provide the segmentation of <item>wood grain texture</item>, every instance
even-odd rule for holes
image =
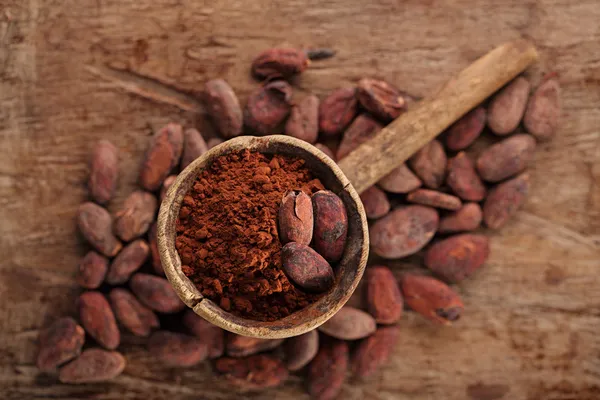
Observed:
[[[86,199],[87,159],[93,141],[106,137],[120,147],[121,175],[116,200],[109,205],[114,212],[135,186],[139,163],[152,128],[170,120],[196,126],[207,136],[214,133],[201,114],[126,94],[119,86],[90,72],[88,66],[124,71],[165,83],[192,96],[207,79],[222,77],[230,82],[244,101],[255,85],[249,74],[249,64],[257,52],[272,45],[332,47],[339,51],[335,58],[317,62],[296,83],[299,94],[311,92],[321,96],[336,87],[356,83],[363,75],[386,79],[411,94],[424,97],[431,95],[449,78],[496,45],[518,37],[530,38],[540,53],[540,62],[526,74],[535,86],[545,72],[557,71],[563,91],[564,119],[554,141],[540,145],[532,171],[532,192],[523,210],[502,231],[492,234],[492,257],[482,271],[458,287],[467,307],[464,318],[452,328],[435,328],[412,313],[406,313],[392,363],[368,382],[345,384],[341,399],[489,399],[500,392],[504,399],[590,400],[600,398],[600,299],[598,269],[600,262],[600,65],[598,54],[600,9],[596,0],[577,1],[537,0],[491,2],[483,0],[459,0],[451,2],[381,0],[370,2],[356,0],[224,1],[180,0],[4,0],[0,4],[0,249],[0,397],[4,399],[60,398],[131,399],[236,399],[229,384],[213,377],[207,364],[184,371],[160,367],[137,340],[125,337],[124,351],[129,363],[123,375],[109,384],[70,386],[57,384],[55,377],[38,374],[34,362],[38,330],[59,315],[74,315],[76,265],[87,249],[75,230],[75,208]],[[255,399],[306,399],[300,377],[294,377],[282,388],[250,396]],[[420,262],[418,256],[392,265],[396,275]]]

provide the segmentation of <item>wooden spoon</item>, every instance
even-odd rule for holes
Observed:
[[[223,143],[192,162],[178,177],[171,187],[162,203],[158,218],[157,235],[162,264],[167,277],[182,300],[199,315],[219,327],[241,335],[274,339],[300,335],[321,325],[337,312],[348,300],[356,288],[363,274],[367,261],[369,245],[367,220],[358,194],[374,184],[393,169],[397,167],[462,116],[478,105],[524,70],[538,58],[535,48],[526,40],[517,40],[499,46],[473,63],[451,80],[432,99],[426,99],[391,123],[370,140],[361,145],[337,164],[314,146],[291,137],[278,135],[263,137],[239,137]],[[242,149],[249,149],[268,154],[276,153],[304,158],[313,173],[331,190],[340,195],[346,206],[349,218],[348,242],[342,259],[336,269],[336,281],[334,287],[317,302],[285,318],[271,322],[256,321],[239,317],[225,311],[209,299],[205,298],[181,270],[181,261],[175,246],[177,217],[184,197],[200,172],[219,156]]]

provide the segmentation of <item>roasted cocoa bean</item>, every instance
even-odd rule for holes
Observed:
[[[337,339],[346,340],[357,340],[371,335],[376,329],[376,321],[371,315],[359,309],[348,306],[344,306],[332,317],[318,328],[322,332]]]
[[[308,392],[313,399],[318,400],[334,400],[340,392],[345,379],[349,363],[349,350],[346,342],[339,340],[328,340],[321,344],[318,353],[309,365],[307,375],[307,386]]]
[[[86,289],[95,289],[99,287],[104,280],[108,269],[108,259],[95,251],[89,251],[80,262],[76,279],[76,282],[82,287]]]
[[[486,111],[484,107],[480,106],[467,113],[449,128],[446,137],[446,145],[450,150],[455,151],[463,150],[470,146],[481,134],[486,124]]]
[[[399,321],[402,315],[403,307],[403,299],[396,279],[388,267],[382,266],[374,266],[368,268],[365,273],[366,281],[366,299],[368,312],[370,313],[378,324],[393,324]]]
[[[421,180],[410,170],[406,164],[402,164],[381,179],[377,184],[379,187],[388,192],[395,193],[407,193],[420,187],[422,184]]]
[[[184,309],[185,305],[179,298],[167,280],[163,278],[143,273],[136,273],[130,280],[129,284],[132,291],[141,302],[153,310],[163,313],[173,313],[178,312]]]
[[[337,150],[336,159],[341,160],[355,149],[378,133],[383,127],[379,122],[365,114],[362,114],[357,117],[354,120],[346,130],[343,135],[341,142]]]
[[[490,129],[497,135],[506,135],[514,131],[518,126],[524,114],[526,108],[530,90],[530,84],[524,77],[518,77],[493,96],[489,104],[488,111],[488,118],[487,122]]]
[[[156,274],[163,276],[165,275],[161,260],[157,242],[157,228],[155,222],[151,227],[148,234],[148,241],[150,249],[150,253],[152,262],[152,266]]]
[[[370,229],[370,235],[371,247],[374,253],[384,258],[392,259],[395,258],[401,258],[415,253],[424,247],[433,237],[437,229],[439,220],[437,211],[433,208],[419,205],[412,205],[396,209],[384,217],[373,224]]]
[[[312,240],[313,232],[313,209],[311,199],[307,194],[301,191],[295,190],[289,192],[283,197],[281,205],[278,212],[278,219],[279,235],[281,243],[285,244],[289,242],[296,242],[308,246]]]
[[[329,262],[335,262],[339,261],[343,254],[347,238],[348,224],[348,219],[346,209],[342,200],[332,192],[321,190],[312,195],[312,199],[314,216],[313,245],[319,254]]]
[[[360,196],[362,202],[364,207],[367,218],[374,219],[380,218],[387,214],[390,210],[391,206],[389,201],[384,191],[383,191],[376,186],[372,186],[363,192]]]
[[[103,347],[109,350],[113,350],[117,348],[120,342],[120,333],[118,329],[114,315],[108,302],[100,292],[94,291],[90,291],[80,295],[78,302],[79,318],[86,332],[93,338]]]
[[[193,336],[167,331],[157,331],[150,336],[147,346],[150,353],[154,355],[159,361],[167,366],[174,367],[191,367],[205,360],[207,356],[207,345],[201,340]]]
[[[315,143],[318,136],[318,121],[319,99],[313,95],[309,95],[302,99],[298,104],[293,106],[289,117],[285,126],[285,134],[305,141],[309,143]]]
[[[457,283],[465,279],[471,275],[483,265],[487,259],[490,253],[489,240],[486,236],[473,234],[460,234],[448,238],[435,243],[426,250],[424,257],[424,264],[435,273],[447,281]]]
[[[553,137],[558,126],[561,112],[560,95],[560,87],[558,81],[553,74],[536,89],[530,98],[526,109],[523,121],[527,131],[538,139],[544,140]]]
[[[155,196],[150,193],[143,191],[136,191],[127,197],[120,211],[116,213],[114,229],[116,234],[124,241],[130,241],[145,234],[154,220],[158,204]]]
[[[86,202],[81,205],[78,210],[77,219],[78,226],[80,231],[87,241],[102,254],[108,257],[113,257],[121,250],[122,245],[113,233],[112,226],[113,228],[112,218],[107,210],[91,202]]]
[[[426,145],[421,149],[412,157],[409,160],[409,165],[417,176],[423,181],[424,185],[430,188],[435,189],[439,188],[444,181],[447,163],[447,158],[442,145],[439,141],[433,140]]]
[[[480,226],[483,216],[481,208],[478,203],[467,203],[460,209],[441,218],[439,223],[438,232],[443,233],[447,233],[465,231],[471,231],[476,229]]]
[[[425,189],[418,189],[409,193],[406,198],[408,202],[420,204],[449,210],[459,210],[462,206],[462,202],[458,197],[435,190]]]
[[[224,330],[212,324],[201,317],[191,310],[187,310],[184,314],[182,319],[183,325],[187,328],[190,333],[201,340],[206,343],[208,358],[212,359],[220,357],[224,354],[225,346],[225,334]]]
[[[183,147],[183,137],[182,128],[179,124],[170,123],[158,131],[153,137],[142,164],[139,181],[142,187],[147,190],[152,192],[160,188],[164,180],[179,163]]]
[[[159,197],[161,202],[163,201],[170,186],[174,183],[178,176],[174,175],[170,175],[165,179],[161,188],[160,194]]]
[[[306,49],[305,52],[307,56],[310,60],[321,60],[329,58],[334,57],[337,52],[333,49],[329,48],[312,48],[310,49]]]
[[[529,173],[524,173],[512,179],[497,185],[489,193],[483,207],[483,219],[486,225],[492,229],[498,229],[505,225],[508,220],[516,213],[525,200],[529,190]]]
[[[250,94],[244,113],[244,124],[258,135],[264,136],[267,135],[283,133],[284,129],[283,125],[291,110],[292,104],[292,88],[287,82],[279,80],[280,81],[272,81],[267,83]]]
[[[272,48],[264,51],[255,58],[252,64],[252,72],[256,77],[266,79],[272,79],[281,78],[286,79],[302,72],[307,68],[310,62],[306,54],[303,50],[291,48]]]
[[[528,164],[533,158],[535,152],[536,144],[535,140],[531,135],[523,134],[517,134],[491,146],[482,152],[477,160],[476,168],[479,174],[484,180],[491,182],[497,182],[513,176],[527,168]]]
[[[95,146],[92,155],[90,165],[90,173],[88,186],[92,199],[99,204],[104,204],[111,200],[116,190],[118,175],[118,150],[109,140],[100,140]]]
[[[359,378],[367,378],[372,375],[382,366],[386,364],[394,350],[399,334],[399,326],[388,326],[386,327],[379,327],[374,334],[362,340],[359,344],[354,352],[352,359],[352,371],[354,375]]]
[[[244,357],[265,351],[271,350],[279,346],[283,343],[283,339],[263,339],[244,336],[230,333],[226,335],[226,342],[225,346],[227,355],[234,357]]]
[[[85,339],[85,333],[83,328],[77,324],[73,318],[67,317],[63,317],[53,322],[52,324],[41,331],[39,337],[39,348],[36,363],[37,367],[43,372],[53,372],[56,368],[80,355]]]
[[[337,89],[321,101],[319,109],[319,129],[322,134],[327,137],[331,137],[336,136],[344,131],[356,116],[358,110],[357,106],[358,102],[356,96],[356,88],[345,87]]]
[[[151,310],[139,302],[128,290],[120,288],[114,288],[109,294],[109,299],[114,313],[119,323],[134,335],[142,337],[147,337],[151,331],[160,327],[160,323],[155,313]]]
[[[297,371],[308,365],[317,354],[319,347],[319,336],[317,330],[313,330],[304,334],[287,339],[284,344],[285,363],[289,371]]]
[[[125,246],[123,249],[112,262],[108,273],[105,280],[111,285],[117,285],[122,284],[128,281],[131,275],[141,267],[148,257],[150,249],[148,244],[145,240],[139,239]]]
[[[472,162],[465,152],[461,152],[448,161],[448,171],[446,181],[448,185],[456,195],[465,200],[472,201],[480,201],[485,197],[486,189],[483,183],[479,177]]]
[[[198,130],[192,128],[185,130],[184,135],[184,145],[183,147],[180,165],[180,170],[184,170],[190,163],[208,151],[208,147],[206,142]],[[163,185],[164,188],[164,182]]]
[[[367,78],[364,78],[359,81],[357,89],[357,97],[360,104],[368,111],[375,116],[383,121],[388,122],[395,119],[407,109],[407,103],[397,88],[385,81]]]
[[[119,353],[115,351],[107,351],[95,348],[91,348],[86,350],[77,358],[60,369],[59,376],[60,382],[75,384],[101,382],[110,380],[121,374],[125,368],[126,364],[125,358]]]
[[[238,136],[242,133],[243,125],[243,113],[237,96],[229,84],[225,81],[221,79],[214,79],[206,82],[204,89],[204,97],[207,113],[223,137],[228,139]],[[208,149],[215,147],[210,145],[210,139]]]
[[[234,358],[224,357],[215,361],[215,369],[219,374],[224,376],[229,382],[238,387],[245,390],[260,390],[278,386],[284,382],[288,376],[288,372],[282,361],[274,357],[263,354],[259,354],[243,358]]]
[[[432,277],[408,274],[403,277],[401,284],[401,288],[405,302],[411,309],[432,321],[440,324],[449,325],[454,321],[459,319],[464,309],[464,306],[460,298],[448,285]]]
[[[333,151],[327,146],[321,143],[317,143],[316,142],[315,147],[322,151],[326,155],[334,161],[336,161],[336,159]]]
[[[314,292],[318,293],[326,291],[332,287],[335,279],[333,270],[328,262],[318,253],[309,246],[294,242],[290,242],[283,246],[281,254],[282,259],[283,269],[287,277],[296,285],[309,292]]]
[[[212,138],[208,140],[207,145],[209,150],[219,145],[224,142],[222,139],[218,138]]]

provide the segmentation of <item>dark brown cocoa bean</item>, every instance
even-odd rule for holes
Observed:
[[[266,79],[272,79],[281,78],[286,79],[291,77],[304,71],[310,63],[305,51],[293,48],[272,48],[264,51],[255,58],[252,64],[252,72],[256,77]]]
[[[145,234],[154,220],[158,204],[155,196],[150,193],[143,191],[135,191],[125,199],[124,203],[120,211],[115,214],[115,222],[114,229],[116,234],[124,241],[130,241]]]
[[[125,358],[119,353],[115,351],[107,351],[95,348],[91,348],[86,350],[77,358],[60,369],[59,376],[60,382],[75,384],[101,382],[110,380],[121,374],[125,368],[126,364]]]
[[[348,227],[348,219],[346,209],[342,200],[332,192],[321,190],[312,195],[312,199],[315,225],[314,223],[313,237],[314,247],[321,256],[330,262],[335,262],[339,261],[343,254],[346,242]]]
[[[459,210],[462,206],[462,202],[458,197],[438,191],[427,189],[418,189],[409,193],[406,198],[408,202],[426,205],[428,206],[450,210]]]
[[[498,135],[506,135],[514,131],[518,126],[524,114],[529,96],[530,88],[529,82],[524,77],[518,77],[493,96],[489,104],[488,111],[488,125],[493,132]]]
[[[484,107],[479,106],[469,112],[451,126],[448,130],[446,137],[446,146],[453,151],[463,150],[470,146],[481,134],[486,124],[486,111]]]
[[[109,140],[100,140],[95,146],[92,155],[90,165],[90,173],[88,185],[92,199],[99,204],[105,204],[112,198],[116,190],[118,175],[118,150]]]
[[[340,392],[345,379],[349,363],[349,350],[346,342],[332,339],[320,345],[318,353],[309,365],[307,373],[307,386],[308,392],[313,399],[318,400],[332,400],[336,398]]]
[[[190,333],[206,343],[208,351],[208,358],[212,359],[220,357],[224,354],[225,346],[225,334],[224,330],[212,324],[201,317],[191,310],[187,310],[184,314],[182,319],[183,325],[187,328]]]
[[[288,372],[281,360],[271,356],[263,354],[259,354],[243,358],[234,358],[224,357],[215,361],[215,370],[232,384],[244,390],[260,390],[278,386],[284,382],[288,376]]]
[[[207,113],[223,137],[228,139],[238,136],[242,133],[243,123],[243,113],[237,96],[229,84],[225,81],[221,79],[214,79],[206,82],[204,89],[204,97]],[[210,139],[208,149],[215,147],[210,145]]]
[[[538,139],[543,140],[553,137],[558,126],[561,112],[560,95],[560,87],[557,78],[552,74],[536,89],[530,98],[526,109],[523,121],[527,131]]]
[[[167,331],[157,331],[152,334],[148,341],[148,351],[162,363],[167,366],[174,367],[191,367],[205,360],[207,356],[207,345],[201,340],[193,336]]]
[[[435,273],[447,281],[457,283],[465,279],[471,275],[483,265],[487,259],[490,253],[489,240],[486,236],[473,234],[460,234],[448,238],[435,243],[426,250],[424,260],[425,265]]]
[[[399,321],[402,315],[403,307],[403,299],[396,279],[388,267],[382,266],[374,266],[368,268],[365,273],[366,281],[366,299],[368,312],[370,313],[378,324],[393,324]]]
[[[372,186],[363,192],[360,196],[362,202],[364,207],[367,218],[374,219],[380,218],[387,214],[390,210],[391,206],[389,201],[385,193],[380,189],[376,186]]]
[[[142,164],[139,181],[142,187],[147,190],[152,192],[160,188],[164,180],[179,163],[183,147],[183,137],[182,128],[179,124],[170,123],[158,131],[153,137]]]
[[[76,282],[82,287],[86,289],[95,289],[99,287],[104,280],[108,269],[108,259],[95,251],[89,251],[80,262],[76,279]]]
[[[377,184],[379,187],[388,192],[395,193],[407,193],[420,187],[422,184],[421,180],[403,163],[381,179]]]
[[[479,174],[484,180],[491,182],[497,182],[505,179],[525,170],[534,156],[536,145],[535,139],[531,135],[523,134],[516,134],[491,146],[482,152],[477,160],[476,168]]]
[[[36,363],[37,367],[43,372],[53,372],[56,368],[80,355],[85,339],[85,333],[83,328],[77,324],[73,318],[67,317],[63,317],[53,322],[51,325],[40,331],[39,340],[39,348]]]
[[[460,152],[448,161],[448,171],[446,181],[448,185],[456,195],[465,200],[472,201],[480,201],[485,197],[486,189],[483,183],[479,177],[471,160],[464,152]]]
[[[244,124],[248,127],[255,133],[262,136],[283,133],[284,127],[284,122],[290,113],[292,104],[292,88],[287,82],[279,80],[280,81],[272,81],[267,83],[250,94],[244,113]]]
[[[327,137],[331,137],[336,136],[344,131],[356,116],[358,110],[357,106],[358,102],[356,96],[356,88],[345,87],[337,89],[321,101],[319,109],[319,129],[322,134]]]
[[[281,205],[278,212],[278,223],[280,240],[283,245],[289,242],[296,242],[308,246],[312,240],[313,232],[313,208],[310,196],[301,191],[295,190],[289,192],[283,197]]]
[[[379,327],[375,333],[369,337],[362,340],[359,344],[354,352],[352,359],[352,370],[354,375],[359,378],[367,378],[372,375],[382,366],[388,361],[395,347],[400,331],[398,326],[389,326],[385,327]]]
[[[464,306],[459,296],[446,284],[432,277],[408,274],[403,277],[401,284],[401,288],[405,302],[411,309],[428,319],[439,324],[448,325],[459,319],[464,309]]]
[[[327,146],[321,143],[316,143],[315,146],[317,148],[327,155],[330,158],[334,161],[336,161],[336,159],[333,151]]]
[[[341,160],[355,149],[378,133],[383,127],[381,124],[366,114],[362,114],[357,117],[354,120],[346,130],[343,136],[337,151],[336,158],[337,160]]]
[[[293,106],[285,127],[285,134],[305,141],[309,143],[315,143],[318,136],[318,121],[319,99],[313,95],[309,95],[302,99],[298,104]]]
[[[207,141],[208,148],[209,150],[219,145],[224,142],[222,139],[218,138],[212,138]]]
[[[376,329],[376,323],[374,318],[366,312],[356,308],[348,306],[344,306],[332,317],[318,328],[322,332],[337,339],[346,340],[357,340],[371,335]]]
[[[198,130],[192,128],[185,130],[184,135],[184,145],[183,147],[180,165],[180,170],[184,170],[190,163],[208,151],[208,146],[204,139]],[[163,185],[164,188],[164,182]]]
[[[185,305],[179,298],[167,280],[163,278],[143,273],[136,273],[130,280],[129,284],[132,291],[141,302],[153,310],[163,313],[173,313],[178,312],[184,309]]]
[[[283,339],[263,339],[244,336],[230,333],[226,335],[226,342],[225,346],[227,355],[234,357],[244,357],[265,351],[271,350],[279,346],[283,343]]]
[[[148,241],[150,248],[150,253],[152,262],[152,266],[156,274],[159,275],[164,276],[165,274],[162,266],[162,262],[160,258],[160,254],[158,250],[157,237],[157,228],[155,222],[151,227],[148,234]]]
[[[483,218],[486,225],[492,229],[498,229],[505,225],[512,215],[516,213],[525,200],[529,190],[529,173],[524,173],[512,179],[499,184],[490,191],[483,207]]]
[[[123,249],[112,262],[105,281],[111,285],[117,285],[122,284],[128,281],[131,275],[141,267],[148,257],[150,249],[148,243],[142,239],[138,239],[125,247]]]
[[[407,109],[407,103],[397,88],[385,81],[367,78],[364,78],[359,81],[357,89],[357,97],[359,102],[365,109],[384,122],[388,122],[395,119]]]
[[[161,188],[160,194],[159,197],[161,202],[163,201],[170,186],[174,183],[177,178],[177,175],[170,175],[165,179]]]
[[[80,320],[86,332],[93,338],[103,347],[110,350],[116,349],[120,342],[120,334],[116,322],[115,317],[108,302],[100,292],[90,291],[80,295],[78,302],[79,314]]]
[[[137,336],[146,337],[151,333],[151,331],[160,327],[160,323],[155,313],[151,310],[139,302],[128,290],[120,288],[115,288],[109,293],[109,297],[112,308],[115,315],[120,324],[133,334]]]
[[[460,209],[441,218],[439,223],[438,232],[442,233],[446,233],[475,230],[480,226],[483,216],[481,208],[478,203],[467,203]]]
[[[108,257],[113,257],[121,250],[122,244],[113,233],[112,226],[112,218],[107,210],[91,202],[86,202],[81,205],[78,210],[77,219],[78,226],[80,231],[88,242],[101,253]]]
[[[309,364],[312,359],[316,356],[319,348],[319,336],[317,330],[313,330],[304,334],[289,338],[284,342],[285,363],[289,371],[297,371]]]
[[[443,147],[439,141],[433,140],[417,152],[414,156],[409,159],[409,164],[417,176],[423,181],[424,185],[430,188],[435,189],[439,188],[444,181],[447,163],[447,158]]]
[[[330,265],[321,255],[311,248],[306,245],[294,242],[290,242],[283,246],[281,253],[283,268],[286,275],[292,282],[306,291],[319,293],[326,291],[332,287],[335,279],[333,270]]]

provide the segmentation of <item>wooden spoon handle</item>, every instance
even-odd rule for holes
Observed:
[[[375,136],[360,146],[339,162],[339,166],[359,193],[363,192],[405,161],[462,116],[478,105],[537,60],[538,55],[533,45],[527,41],[520,39],[499,46],[474,62],[446,84],[433,98],[423,100],[413,109],[406,112],[383,129]]]

